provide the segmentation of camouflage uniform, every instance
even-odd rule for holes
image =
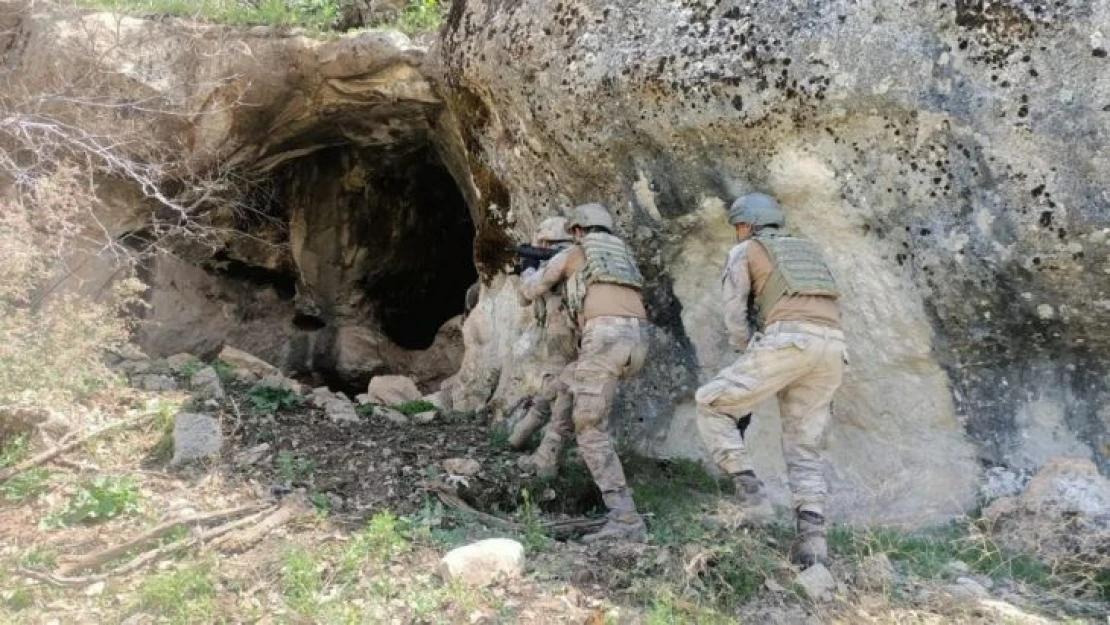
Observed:
[[[540,272],[526,273],[522,291],[526,297],[534,298],[562,284],[570,314],[583,330],[577,361],[566,367],[560,377],[573,396],[573,425],[580,453],[599,488],[609,511],[609,521],[603,530],[583,538],[586,542],[611,538],[642,538],[645,533],[643,522],[638,514],[608,431],[609,418],[619,379],[631,377],[642,367],[646,353],[646,318],[639,292],[643,280],[626,244],[611,233],[613,226],[608,210],[597,204],[577,208],[570,226],[583,228],[587,233],[577,238],[575,246],[553,257]],[[554,419],[546,434],[564,434]]]
[[[561,292],[557,289],[550,289],[540,294],[533,292],[530,298],[522,290],[520,297],[522,305],[532,304],[536,321],[542,330],[536,356],[541,368],[540,390],[534,395],[528,411],[512,430],[509,442],[514,449],[522,448],[534,432],[550,419],[540,446],[533,454],[522,459],[522,464],[532,466],[543,475],[551,475],[555,472],[562,443],[570,435],[572,402],[569,390],[561,377],[568,364],[574,360],[577,352],[577,331],[570,318]],[[566,219],[561,217],[552,217],[541,221],[532,240],[533,245],[560,251],[571,245],[571,236],[566,230]],[[524,285],[533,273],[529,272],[524,277]]]
[[[778,396],[782,426],[782,443],[801,539],[801,561],[805,566],[826,559],[824,512],[827,489],[823,463],[833,395],[841,383],[847,352],[839,321],[836,285],[817,247],[802,239],[777,233],[784,220],[772,199],[762,195],[757,205],[768,208],[766,225],[756,221],[762,213],[742,212],[735,204],[730,214],[736,223],[764,226],[753,238],[739,242],[730,252],[723,278],[725,318],[732,346],[743,351],[737,360],[696,392],[699,433],[719,467],[734,478],[741,503],[755,510],[771,510],[745,448],[741,427],[759,403],[773,396]],[[749,321],[753,306],[758,332],[749,340]],[[759,281],[750,266],[757,255],[761,263]]]

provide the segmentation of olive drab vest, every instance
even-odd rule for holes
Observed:
[[[833,276],[822,254],[815,244],[807,240],[775,233],[763,233],[753,236],[754,240],[759,242],[767,252],[774,269],[759,294],[753,296],[757,325],[763,329],[768,314],[783,297],[800,295],[838,298],[840,294]]]
[[[644,280],[630,250],[623,240],[616,236],[605,232],[590,232],[583,237],[581,243],[586,258],[585,265],[566,282],[566,299],[569,311],[573,319],[577,323],[584,306],[584,302],[587,290],[593,284],[613,284],[634,289],[638,291],[642,289]]]

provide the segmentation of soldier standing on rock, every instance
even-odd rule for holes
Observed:
[[[646,353],[646,315],[641,296],[643,278],[627,245],[613,233],[613,219],[607,208],[599,204],[586,204],[575,208],[568,226],[576,243],[552,258],[541,271],[524,272],[522,291],[526,299],[535,300],[562,284],[568,310],[582,332],[578,359],[566,368],[563,378],[573,394],[573,420],[579,451],[601,492],[609,511],[606,525],[597,532],[582,538],[587,543],[610,539],[643,540],[646,536],[645,524],[637,511],[620,462],[608,434],[608,419],[619,379],[634,376],[642,367]]]
[[[551,478],[556,474],[559,457],[564,441],[572,435],[572,396],[562,376],[565,367],[575,359],[577,352],[577,329],[569,316],[562,291],[558,289],[551,289],[530,299],[522,293],[521,300],[524,305],[532,304],[537,322],[542,329],[543,335],[537,346],[537,358],[543,367],[541,388],[528,411],[511,433],[508,444],[514,449],[523,449],[534,432],[550,419],[540,445],[533,454],[522,458],[522,466],[533,468],[541,477]],[[550,217],[539,224],[533,239],[534,246],[561,251],[573,245],[572,236],[566,231],[566,219],[562,217]]]
[[[743,434],[751,413],[760,402],[777,393],[782,423],[782,442],[799,533],[791,557],[805,568],[828,560],[824,511],[827,487],[823,471],[823,459],[833,394],[840,385],[847,360],[836,283],[820,251],[809,241],[781,233],[786,218],[775,199],[759,192],[740,197],[729,209],[729,220],[736,230],[738,242],[729,253],[723,279],[725,321],[731,345],[743,354],[696,393],[699,432],[719,467],[733,478],[737,499],[750,523],[770,522],[773,513],[761,481],[756,476],[744,445]],[[757,333],[749,340],[749,307],[753,307]]]

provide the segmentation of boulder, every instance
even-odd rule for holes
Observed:
[[[831,599],[837,588],[836,582],[829,571],[824,565],[817,564],[806,569],[796,576],[794,583],[809,599],[816,601],[826,601]]]
[[[880,591],[890,589],[894,584],[896,577],[896,572],[888,556],[884,552],[864,558],[859,564],[856,574],[856,584],[863,589]]]
[[[132,385],[143,390],[153,392],[165,392],[177,390],[178,386],[177,382],[172,376],[159,374],[140,374],[132,378]]]
[[[195,373],[190,379],[190,387],[195,396],[203,400],[221,400],[225,398],[225,393],[219,375],[213,367],[206,366]]]
[[[165,358],[165,363],[173,372],[179,372],[186,367],[199,364],[201,362],[197,357],[187,353],[177,353]]]
[[[523,545],[515,540],[500,538],[493,538],[476,542],[453,550],[444,556],[440,564],[440,572],[444,579],[450,581],[458,581],[469,586],[486,586],[500,579],[517,579],[523,574],[525,559]]]
[[[1100,474],[1092,460],[1078,458],[1058,458],[1049,461],[1033,478],[1020,496],[1000,498],[984,509],[983,517],[988,520],[995,539],[1012,551],[1034,554],[1055,570],[1065,571],[1079,579],[1094,580],[1110,563],[1106,556],[1106,545],[1110,545],[1110,480]]]
[[[223,441],[219,420],[209,415],[184,412],[176,414],[173,433],[174,447],[174,453],[170,466],[178,466],[188,462],[213,459],[219,456]]]
[[[357,424],[360,420],[354,403],[342,393],[335,393],[323,386],[312,390],[311,400],[314,406],[324,409],[326,416],[333,422],[339,424]]]
[[[475,475],[481,470],[481,465],[477,460],[470,458],[451,458],[443,461],[444,470],[450,474],[467,477]]]
[[[370,381],[367,392],[371,403],[393,406],[409,401],[420,400],[422,396],[414,381],[406,376],[394,375],[374,376]]]
[[[379,405],[374,405],[373,412],[373,417],[383,419],[397,425],[408,425],[410,421],[409,417],[403,413],[387,406]]]
[[[1060,518],[1072,515],[1077,515],[1092,519],[1100,519],[1110,528],[1110,480],[1100,474],[1097,466],[1091,460],[1076,458],[1058,458],[1050,461],[1036,473],[1018,500],[1019,505],[1025,509],[1043,515]]]
[[[259,386],[285,390],[292,392],[298,395],[305,395],[307,391],[306,386],[301,383],[280,374],[272,374],[264,377],[257,383]]]
[[[280,370],[265,361],[246,352],[226,344],[219,353],[218,358],[233,368],[237,373],[241,371],[260,379],[275,375],[281,375]]]

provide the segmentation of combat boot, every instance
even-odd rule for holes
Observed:
[[[821,514],[810,511],[797,511],[797,532],[792,557],[793,562],[805,569],[818,564],[826,565],[828,561],[828,553],[826,536],[827,532],[824,518]]]
[[[546,431],[538,448],[531,454],[521,457],[517,464],[523,469],[534,471],[538,477],[549,480],[556,477],[558,470],[558,462],[563,443],[562,436]]]
[[[644,542],[647,536],[646,527],[642,518],[637,512],[630,492],[626,489],[622,492],[604,496],[605,502],[609,509],[605,525],[598,531],[581,537],[581,543],[592,544],[607,541],[619,541]]]
[[[766,493],[763,483],[758,478],[753,471],[746,471],[732,476],[734,487],[734,500],[743,510],[744,515],[743,524],[759,526],[771,523],[774,519],[774,509]]]
[[[515,450],[519,450],[526,446],[529,440],[534,433],[544,425],[545,417],[533,406],[515,426],[510,435],[508,442],[510,447]]]

